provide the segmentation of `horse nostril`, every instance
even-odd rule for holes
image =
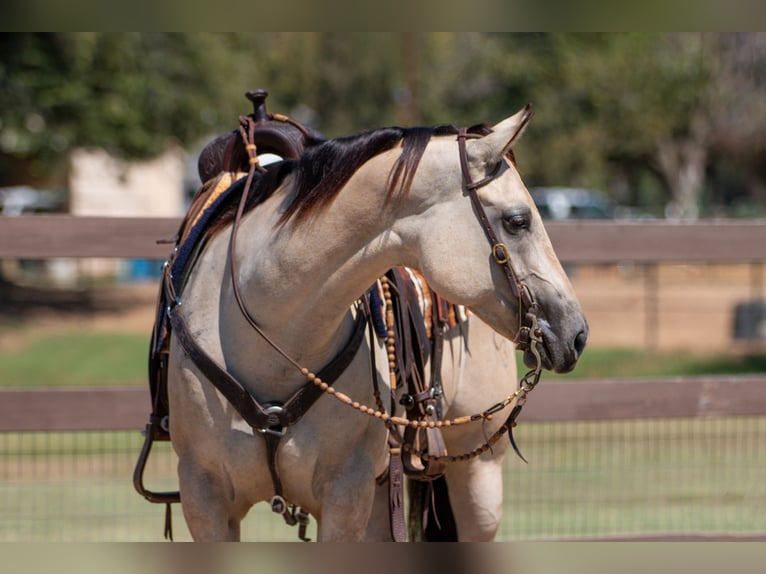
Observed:
[[[588,337],[587,333],[584,331],[580,331],[577,335],[574,342],[574,347],[578,357],[581,355],[586,345]]]

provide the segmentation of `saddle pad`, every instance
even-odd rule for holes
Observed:
[[[196,213],[189,212],[189,224],[185,224],[185,228],[177,246],[175,255],[172,262],[172,279],[177,293],[181,292],[183,280],[194,254],[199,252],[200,243],[205,240],[209,227],[215,220],[220,211],[233,201],[238,191],[241,192],[247,174],[239,172],[222,172],[214,182],[212,190],[205,192],[204,185],[199,194],[206,193],[202,198],[202,204],[196,208]]]
[[[194,229],[208,208],[212,206],[222,195],[230,189],[232,185],[242,178],[248,175],[244,172],[223,172],[218,176],[213,189],[204,199],[203,203],[189,224],[189,229]]]

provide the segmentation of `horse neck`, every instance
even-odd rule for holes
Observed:
[[[374,158],[359,170],[331,204],[308,220],[297,223],[290,221],[280,227],[275,225],[283,198],[276,197],[250,213],[242,222],[237,242],[240,248],[255,256],[238,259],[241,289],[258,322],[297,354],[316,357],[327,355],[344,343],[349,326],[349,308],[388,268],[404,262],[400,241],[391,226],[398,216],[392,206],[386,204],[386,184],[391,158]]]

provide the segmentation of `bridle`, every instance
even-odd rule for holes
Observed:
[[[543,343],[542,332],[538,325],[537,314],[540,308],[527,286],[520,280],[511,263],[509,250],[497,237],[475,191],[494,180],[497,175],[497,170],[476,183],[472,179],[469,170],[465,139],[482,137],[467,132],[465,128],[459,129],[457,137],[463,185],[470,198],[477,217],[491,245],[493,260],[502,268],[512,293],[519,302],[520,328],[515,342],[519,350],[530,350],[536,363],[520,380],[516,391],[501,401],[479,413],[441,421],[416,421],[386,413],[376,391],[376,408],[359,403],[335,388],[295,360],[265,333],[247,309],[239,289],[236,260],[236,235],[255,171],[264,171],[258,162],[256,145],[253,140],[253,127],[251,118],[242,118],[243,122],[240,131],[250,158],[250,169],[231,232],[230,249],[230,263],[231,279],[236,300],[241,313],[255,331],[278,353],[298,370],[307,379],[306,386],[313,386],[344,404],[372,417],[381,419],[404,451],[419,454],[424,461],[453,462],[468,460],[487,452],[507,431],[514,450],[526,463],[513,438],[512,429],[529,393],[539,381],[542,369],[541,347]],[[397,427],[408,427],[425,428],[431,425],[439,428],[492,420],[494,414],[511,406],[511,412],[502,426],[480,446],[470,452],[459,455],[434,456],[419,450],[406,442]]]
[[[166,273],[164,283],[169,303],[167,314],[183,348],[209,381],[217,387],[246,421],[265,438],[269,454],[269,467],[275,491],[271,504],[273,511],[282,514],[288,524],[301,523],[301,538],[305,539],[307,516],[302,508],[297,515],[294,507],[290,510],[282,494],[281,482],[275,461],[277,448],[286,428],[296,423],[321,395],[326,394],[362,413],[381,420],[387,426],[393,442],[399,444],[402,452],[419,456],[423,462],[448,463],[470,460],[488,451],[506,432],[516,453],[524,460],[513,438],[512,429],[529,393],[538,383],[542,369],[541,355],[542,333],[537,322],[539,307],[526,284],[520,281],[512,265],[508,248],[498,239],[475,191],[497,178],[497,170],[476,183],[472,180],[468,166],[466,138],[479,137],[460,128],[457,136],[463,185],[471,200],[476,215],[489,241],[493,259],[502,269],[514,298],[519,302],[520,327],[516,341],[517,348],[530,351],[535,359],[535,366],[522,377],[515,392],[482,412],[446,420],[413,420],[387,413],[379,393],[374,360],[371,359],[376,407],[361,404],[331,385],[351,363],[361,343],[365,318],[361,304],[357,306],[357,317],[351,338],[341,352],[317,374],[300,364],[270,338],[258,324],[247,308],[239,288],[236,253],[236,237],[256,172],[264,172],[258,161],[253,118],[242,117],[240,131],[249,159],[250,167],[232,227],[229,247],[231,279],[234,297],[242,315],[259,336],[305,377],[306,381],[285,404],[258,403],[237,380],[215,362],[196,342],[180,309],[181,301],[175,292],[170,273]],[[434,455],[406,441],[400,428],[412,427],[416,429],[443,428],[493,419],[493,415],[509,407],[511,411],[504,423],[481,445],[469,452],[457,455]]]
[[[483,136],[469,133],[465,128],[459,128],[457,137],[460,163],[464,188],[469,196],[475,213],[490,244],[492,257],[502,270],[513,296],[518,302],[520,325],[515,343],[519,350],[528,350],[533,354],[536,363],[532,370],[523,377],[520,386],[526,386],[527,392],[532,390],[539,380],[542,362],[539,348],[542,344],[542,332],[537,323],[537,318],[540,308],[527,285],[520,280],[512,265],[509,250],[497,237],[476,191],[494,180],[502,164],[498,164],[492,172],[481,180],[474,182],[471,176],[468,161],[466,142],[468,138],[476,139]]]

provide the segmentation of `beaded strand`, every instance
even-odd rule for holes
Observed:
[[[299,370],[304,377],[327,394],[332,396],[340,402],[364,414],[383,421],[392,433],[404,452],[417,454],[424,462],[433,461],[451,463],[470,460],[485,453],[507,433],[516,423],[505,423],[481,445],[470,451],[459,455],[432,455],[425,451],[416,448],[410,443],[406,441],[396,428],[398,426],[420,429],[433,428],[447,428],[479,421],[491,421],[494,414],[511,406],[522,404],[526,401],[526,396],[531,388],[523,385],[506,398],[480,413],[444,420],[430,421],[409,419],[386,413],[378,398],[379,409],[355,401],[345,393],[337,390],[308,369],[304,367]],[[386,308],[386,320],[387,336],[386,341],[391,389],[396,387],[396,361],[392,303],[392,299],[387,279],[384,276],[381,280]]]
[[[386,345],[389,368],[389,376],[390,386],[392,393],[395,391],[397,383],[396,374],[396,358],[395,337],[394,322],[393,303],[388,280],[385,276],[381,278],[381,283],[384,297],[386,313],[385,318],[387,332]]]

